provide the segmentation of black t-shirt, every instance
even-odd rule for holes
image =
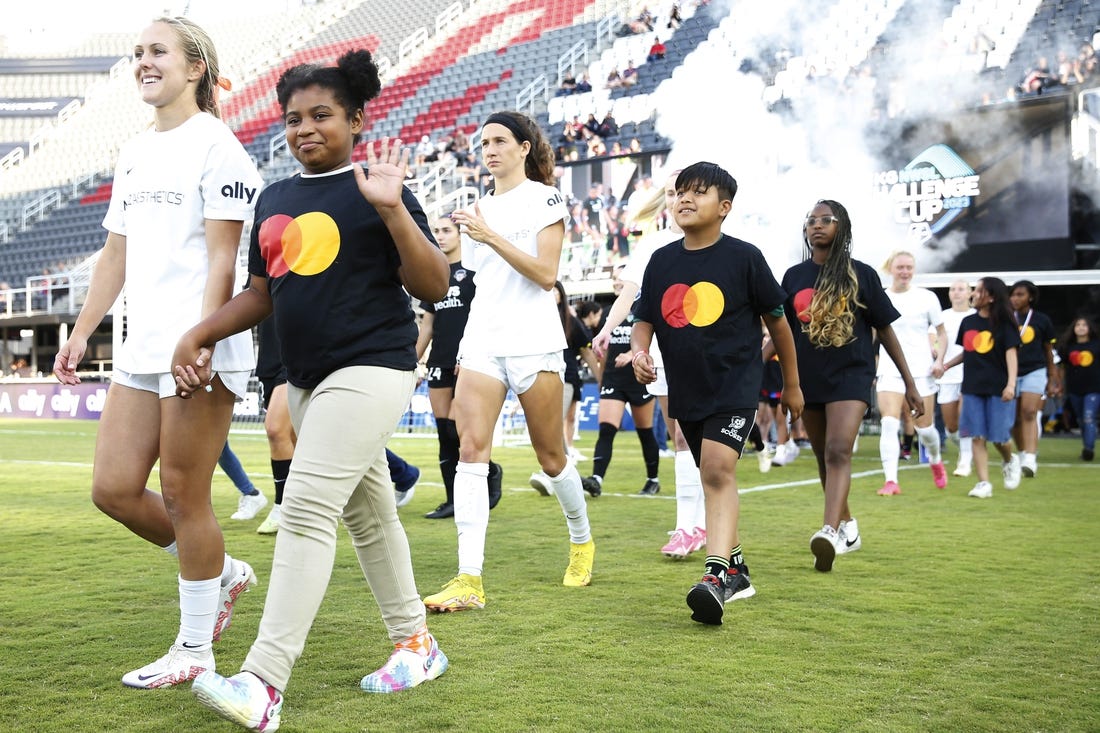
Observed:
[[[274,314],[260,322],[257,327],[258,349],[255,372],[257,379],[276,379],[286,381],[286,371],[281,360],[279,339],[276,331]]]
[[[1059,353],[1065,370],[1065,390],[1067,394],[1084,395],[1094,393],[1100,393],[1100,340],[1094,339],[1083,343],[1074,342],[1059,349]]]
[[[635,319],[652,324],[662,353],[669,387],[669,416],[694,422],[715,415],[727,415],[736,410],[756,408],[763,369],[760,352],[760,316],[781,306],[785,296],[757,246],[724,234],[711,246],[697,250],[686,250],[682,239],[655,250],[643,276],[641,293],[634,306]]]
[[[876,273],[869,265],[857,260],[850,261],[857,277],[857,299],[864,307],[856,307],[853,328],[854,340],[840,347],[818,347],[812,343],[802,327],[809,322],[808,308],[821,267],[809,259],[788,269],[783,278],[782,285],[787,294],[785,311],[795,342],[801,389],[806,402],[819,404],[844,399],[870,400],[871,385],[876,373],[876,348],[873,337],[873,329],[886,327],[901,316],[886,294]]]
[[[432,331],[432,343],[426,366],[453,369],[456,365],[459,345],[468,319],[471,302],[475,294],[474,271],[464,268],[460,262],[450,264],[450,283],[448,293],[444,299],[435,303],[422,302],[421,306],[425,312],[433,314]]]
[[[1048,365],[1045,345],[1056,340],[1053,324],[1047,316],[1032,309],[1029,316],[1015,313],[1021,342],[1018,352],[1018,374],[1022,376],[1040,369],[1046,369]]]
[[[257,202],[249,256],[249,273],[267,277],[276,319],[275,323],[288,382],[299,388],[313,388],[335,370],[350,366],[377,366],[401,370],[415,369],[417,329],[409,298],[399,278],[400,259],[395,245],[377,210],[363,199],[351,170],[335,174],[308,178],[296,176],[273,183],[262,191]],[[426,238],[435,243],[423,212],[413,193],[403,188],[402,200]]]
[[[629,363],[622,367],[615,366],[616,358],[623,353],[630,352],[630,342],[635,318],[629,314],[625,321],[611,331],[601,379],[601,388],[609,387],[620,388],[636,388],[639,384],[634,375],[633,365]]]
[[[967,316],[961,321],[956,342],[963,347],[963,375],[962,390],[963,394],[986,396],[1000,395],[1007,384],[1008,374],[1005,354],[1008,349],[1020,346],[1019,332],[1012,322],[1002,323],[995,332],[988,318],[976,313]]]
[[[574,383],[580,380],[579,362],[580,350],[591,346],[592,335],[588,328],[575,315],[570,315],[571,321],[571,328],[567,336],[567,346],[563,351],[565,363],[565,372],[563,378],[566,383]]]

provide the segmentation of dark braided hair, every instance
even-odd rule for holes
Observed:
[[[338,104],[345,109],[350,120],[357,112],[362,113],[365,104],[378,95],[381,85],[377,68],[369,51],[361,49],[347,52],[340,57],[335,67],[312,64],[303,64],[292,67],[283,73],[276,85],[277,100],[284,114],[292,94],[306,87],[315,86],[331,91]],[[353,142],[358,145],[362,133],[356,133]]]
[[[822,199],[816,203],[826,205],[838,220],[836,234],[814,285],[814,293],[809,306],[810,321],[801,326],[815,347],[840,347],[854,340],[855,308],[864,306],[858,299],[858,280],[851,259],[852,237],[850,217],[845,207],[836,201]],[[812,249],[806,236],[806,226],[802,233],[807,247]]]

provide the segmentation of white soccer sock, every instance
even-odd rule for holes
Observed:
[[[942,462],[940,442],[940,437],[938,432],[934,426],[924,427],[925,428],[917,427],[917,434],[919,442],[923,446],[931,464],[937,464]]]
[[[959,453],[958,462],[968,465],[972,463],[973,454],[972,449],[973,437],[960,437],[959,444],[960,449]]]
[[[167,546],[160,548],[172,556],[178,558],[178,551],[177,544],[174,539],[173,542]]]
[[[478,576],[482,574],[484,559],[485,538],[489,519],[489,505],[487,479],[489,463],[465,463],[460,461],[457,465],[454,483],[454,502],[455,520],[458,536],[458,573]]]
[[[900,452],[899,437],[900,419],[884,415],[881,419],[880,448],[880,456],[885,476],[885,480],[897,483]]]
[[[693,456],[690,451],[676,451],[674,462],[676,499],[676,521],[675,528],[690,533],[696,525],[696,510],[697,498],[701,491],[699,480],[699,470],[695,465]]]
[[[220,590],[220,578],[216,577],[208,580],[189,581],[179,577],[179,591],[181,618],[179,632],[175,643],[190,651],[204,651],[210,649],[217,612]]]
[[[236,572],[236,569],[232,557],[225,553],[223,564],[223,569],[219,580],[223,586],[232,580]]]
[[[958,431],[946,431],[947,439],[957,445],[958,445],[960,441],[960,437]]]
[[[550,479],[566,520],[571,542],[575,544],[582,544],[588,542],[591,538],[590,524],[587,513],[585,496],[582,488],[581,477],[574,463],[570,461],[562,473]]]

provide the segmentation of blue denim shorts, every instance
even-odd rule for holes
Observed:
[[[1017,396],[1025,393],[1030,393],[1042,395],[1044,394],[1048,379],[1047,369],[1044,367],[1018,377],[1016,391]]]
[[[995,443],[1005,443],[1010,440],[1016,412],[1016,399],[1006,402],[1002,401],[999,395],[973,395],[964,393],[959,423],[959,433],[961,437],[979,437]]]

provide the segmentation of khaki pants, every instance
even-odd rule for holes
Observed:
[[[293,665],[300,655],[330,579],[335,555],[337,524],[343,518],[364,575],[379,606],[390,638],[396,642],[409,637],[425,625],[424,608],[416,589],[407,537],[398,517],[384,449],[408,403],[415,385],[415,372],[357,365],[336,371],[311,391],[288,385],[288,404],[298,441],[285,488],[268,592],[257,637],[241,669],[253,672],[278,689],[285,690]]]

